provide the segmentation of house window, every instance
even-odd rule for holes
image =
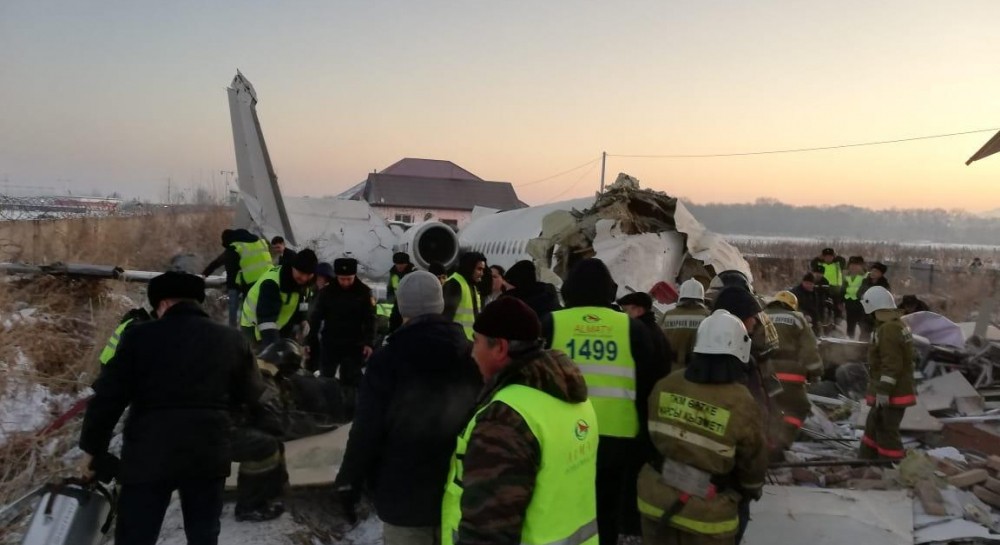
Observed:
[[[457,230],[458,226],[458,221],[454,219],[442,219],[441,222],[446,225],[456,230]]]
[[[395,221],[405,223],[413,223],[413,216],[410,214],[400,214],[396,213],[395,216]]]

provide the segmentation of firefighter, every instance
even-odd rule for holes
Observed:
[[[242,299],[250,288],[272,265],[269,246],[266,241],[244,229],[225,229],[221,237],[224,251],[205,268],[202,275],[207,277],[214,273],[221,266],[225,266],[229,320],[229,324],[235,328],[238,324],[238,316]]]
[[[637,534],[639,523],[634,501],[636,476],[643,460],[643,451],[652,450],[646,431],[646,400],[656,381],[669,373],[670,361],[656,359],[647,327],[612,307],[617,288],[604,262],[590,257],[577,263],[562,286],[562,294],[567,308],[552,313],[542,321],[543,335],[549,348],[563,351],[580,368],[586,381],[590,398],[597,414],[601,437],[598,454],[597,506],[601,545],[616,545],[620,533]]]
[[[408,254],[404,252],[396,252],[392,257],[393,265],[389,273],[389,281],[387,287],[387,300],[390,304],[395,301],[395,295],[398,289],[399,284],[403,277],[415,270],[411,262]]]
[[[691,544],[735,544],[739,530],[746,522],[737,505],[760,498],[767,465],[767,456],[761,415],[756,402],[745,386],[752,341],[740,319],[723,310],[717,310],[700,324],[692,356],[685,369],[676,371],[658,382],[648,400],[649,430],[656,452],[640,472],[638,484],[638,504],[642,519],[644,545]]]
[[[446,318],[462,325],[468,339],[473,340],[473,323],[482,309],[482,300],[478,287],[482,281],[486,270],[486,260],[482,253],[474,252],[467,252],[460,257],[457,271],[448,278],[443,287],[445,305],[444,314]]]
[[[660,322],[660,326],[667,338],[674,354],[673,370],[684,368],[688,357],[694,345],[697,329],[703,319],[709,315],[710,311],[705,305],[705,293],[704,286],[697,280],[693,278],[687,280],[681,284],[679,292],[679,299],[676,307],[666,312]]]
[[[282,265],[269,269],[248,292],[243,305],[241,320],[241,328],[254,345],[263,348],[281,338],[293,338],[296,333],[294,328],[303,322],[308,308],[306,293],[308,286],[313,280],[318,261],[316,254],[311,249],[305,249],[295,255],[290,265]]]
[[[774,300],[764,309],[777,329],[779,337],[779,347],[770,360],[770,364],[782,386],[782,390],[774,399],[776,406],[769,423],[775,428],[771,434],[775,441],[774,452],[780,452],[788,448],[795,439],[805,419],[811,411],[811,405],[807,397],[806,382],[818,381],[823,372],[823,364],[818,351],[817,341],[805,317],[797,311],[798,300],[789,290],[776,293]]]
[[[598,545],[595,490],[599,424],[582,372],[560,351],[542,349],[538,316],[522,301],[505,296],[484,309],[475,321],[473,356],[487,384],[473,415],[458,439],[445,486],[441,515],[440,544],[445,545],[470,545],[486,543],[507,545],[532,544]]]
[[[859,456],[864,459],[878,458],[896,460],[902,459],[905,455],[899,429],[906,407],[916,405],[916,400],[913,376],[913,361],[914,349],[910,329],[901,319],[902,311],[897,308],[893,295],[883,287],[876,286],[869,289],[862,298],[865,312],[874,316],[875,327],[868,353],[869,377],[866,401],[871,408],[867,418]]]
[[[334,261],[335,281],[321,291],[309,319],[309,346],[315,345],[319,336],[321,352],[320,374],[331,378],[337,376],[344,393],[348,415],[352,416],[356,391],[362,377],[362,369],[373,352],[376,334],[375,321],[375,300],[369,287],[357,277],[358,262],[352,258],[339,258]]]

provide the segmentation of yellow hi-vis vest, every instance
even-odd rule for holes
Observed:
[[[859,299],[858,295],[863,282],[867,275],[863,274],[857,275],[848,275],[845,279],[846,284],[845,295],[845,300],[853,300],[855,301]]]
[[[824,271],[824,276],[833,287],[840,287],[843,283],[843,274],[839,263],[835,261],[830,263],[820,263]]]
[[[636,406],[636,364],[631,352],[630,337],[630,320],[628,315],[608,308],[594,307],[576,307],[552,313],[553,325],[552,349],[561,350],[579,367],[586,381],[589,396],[597,413],[602,435],[627,438],[637,437],[639,430],[639,420]]]
[[[574,404],[556,398],[539,390],[521,385],[508,385],[496,393],[487,405],[478,411],[458,438],[456,450],[452,459],[442,504],[442,518],[441,545],[455,545],[462,516],[461,508],[463,489],[463,460],[479,414],[492,403],[499,402],[511,407],[524,419],[540,446],[541,459],[532,495],[525,514],[520,541],[521,545],[598,545],[596,514],[596,462],[598,439],[598,420],[589,401]]]
[[[122,323],[116,328],[103,349],[99,357],[99,360],[102,365],[106,365],[115,355],[120,341],[121,336],[134,319],[130,318]]]
[[[299,308],[300,296],[299,291],[289,294],[282,293],[283,298],[282,305],[277,321],[268,323],[258,324],[257,319],[257,304],[261,287],[264,282],[273,281],[280,286],[280,276],[281,266],[270,268],[252,287],[247,294],[242,308],[241,327],[254,327],[255,337],[258,341],[262,339],[261,330],[275,329],[280,330],[286,326]]]
[[[447,280],[456,280],[462,289],[462,296],[458,307],[455,313],[454,321],[462,326],[468,339],[473,341],[473,326],[475,319],[475,309],[481,310],[481,299],[477,289],[471,288],[465,278],[460,273],[455,273]]]
[[[258,279],[272,267],[272,258],[269,245],[264,240],[260,239],[255,242],[235,242],[230,244],[240,257],[239,265],[240,269],[236,279],[237,286],[244,288],[254,285]]]

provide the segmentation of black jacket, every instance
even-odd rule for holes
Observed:
[[[521,287],[516,287],[503,293],[503,296],[508,296],[517,298],[526,304],[536,312],[540,319],[561,308],[556,290],[552,284],[541,282],[534,282]]]
[[[207,265],[202,274],[204,276],[210,276],[220,267],[224,266],[226,273],[226,285],[227,289],[239,289],[236,283],[236,278],[240,270],[240,254],[230,245],[234,242],[256,242],[260,238],[245,229],[238,229],[232,231],[229,238],[223,241],[224,251],[211,262]]]
[[[805,290],[801,284],[789,290],[798,298],[798,311],[810,318],[812,322],[814,331],[817,331],[823,317],[825,306],[824,296],[820,288],[817,287],[810,291]]]
[[[337,486],[350,485],[357,487],[367,481],[379,517],[387,523],[403,526],[435,526],[440,524],[443,490],[456,438],[466,423],[482,386],[482,378],[471,356],[471,345],[460,326],[437,315],[425,315],[412,320],[395,332],[369,362],[359,393],[359,401],[342,464],[336,479]]]
[[[291,337],[293,328],[305,319],[307,313],[302,310],[304,301],[306,303],[307,288],[299,285],[295,282],[292,272],[292,266],[282,266],[279,275],[279,282],[267,281],[262,282],[258,295],[256,312],[258,324],[277,321],[284,303],[296,293],[300,293],[300,307],[280,332],[271,329],[262,331],[262,342],[265,346],[278,340],[279,337]]]
[[[122,338],[115,357],[103,369],[94,385],[95,395],[90,402],[84,419],[80,442],[81,449],[97,457],[106,452],[115,426],[127,406],[130,413],[124,428],[124,441],[119,481],[126,484],[193,479],[208,479],[228,476],[230,469],[230,439],[231,411],[241,405],[256,403],[263,390],[263,384],[248,342],[238,331],[215,322],[196,304],[181,302],[170,308],[161,319],[133,326]]]
[[[376,334],[375,319],[375,307],[371,289],[358,278],[353,285],[345,291],[335,280],[320,291],[309,316],[310,328],[310,346],[315,346],[317,333],[321,335],[322,344],[329,346],[333,344],[374,347]]]
[[[297,254],[297,252],[291,249],[286,247],[283,252],[278,258],[278,265],[282,266],[286,265],[290,266],[292,265]]]
[[[668,339],[657,323],[655,314],[651,311],[644,313],[638,320],[647,328],[653,350],[653,356],[657,362],[667,362],[668,368],[672,366],[674,361],[674,355]]]
[[[890,282],[884,276],[879,278],[877,281],[873,280],[870,276],[866,276],[862,283],[858,293],[859,299],[869,288],[876,286],[880,286],[891,292]]]

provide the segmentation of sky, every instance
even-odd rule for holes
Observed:
[[[989,0],[678,2],[661,0],[528,2],[362,1],[173,1],[169,2],[2,0],[0,4],[0,193],[25,187],[163,198],[169,181],[175,191],[202,185],[221,192],[227,172],[236,170],[226,88],[238,68],[257,89],[259,117],[278,179],[285,195],[334,195],[406,156],[450,160],[485,179],[513,182],[524,202],[539,204],[591,194],[599,188],[601,152],[607,151],[606,180],[626,171],[650,187],[697,202],[745,202],[767,197],[793,204],[848,204],[876,208],[923,207],[982,211],[1000,208],[1000,155],[965,166],[964,161],[992,136],[990,132],[888,145],[788,154],[703,158],[624,158],[616,155],[722,154],[824,146],[1000,128],[1000,32],[1000,2]]]

